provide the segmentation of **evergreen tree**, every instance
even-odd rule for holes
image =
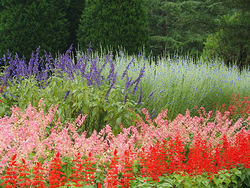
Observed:
[[[148,52],[149,43],[148,24],[146,12],[143,0],[95,0],[91,1],[87,1],[85,9],[81,17],[79,28],[78,37],[78,42],[79,40],[81,50],[85,51],[88,47],[91,40],[92,44],[92,50],[100,50],[100,45],[104,48],[113,49],[113,54],[121,49],[118,47],[122,46],[126,51],[129,55],[134,54],[138,54],[141,50],[144,44],[145,48],[145,52]]]
[[[1,57],[7,52],[7,48],[14,55],[16,51],[21,59],[22,56],[26,57],[26,62],[30,58],[32,51],[35,51],[40,45],[40,54],[43,55],[45,50],[52,53],[53,57],[59,50],[59,54],[60,53],[64,52],[70,47],[65,45],[67,45],[68,37],[69,37],[67,21],[65,17],[66,14],[64,10],[69,4],[68,0],[57,2],[59,1],[53,0],[1,0],[1,5],[2,9],[0,17],[0,42],[1,40],[0,53]]]
[[[69,35],[70,33],[69,41],[67,46],[69,46],[72,44],[75,49],[77,49],[78,45],[77,36],[77,32],[79,27],[80,21],[81,16],[85,6],[85,0],[71,0],[68,8],[66,11],[67,15],[66,16],[68,20],[69,26]]]
[[[194,0],[190,1],[178,0],[146,0],[145,2],[147,8],[148,16],[150,27],[150,41],[151,49],[154,55],[167,54],[165,53],[176,54],[177,52],[185,54],[188,53],[192,56],[199,56],[202,52],[204,46],[203,44],[210,33],[214,32],[214,23],[220,16],[225,10],[218,6],[217,5],[218,3],[208,1]]]
[[[250,8],[250,0],[213,0],[222,4],[220,5],[230,8],[231,10],[230,14],[227,14],[221,17],[217,22],[217,32],[209,36],[205,44],[205,48],[203,52],[203,57],[207,56],[211,58],[219,57],[223,59],[226,64],[229,65],[236,63],[238,67],[242,70],[246,66],[248,67],[250,64]]]

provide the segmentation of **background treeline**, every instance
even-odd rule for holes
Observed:
[[[57,53],[64,53],[73,42],[74,49],[78,49],[78,44],[81,51],[85,52],[92,40],[92,50],[100,52],[100,45],[104,49],[112,50],[114,55],[116,51],[125,50],[129,55],[138,54],[142,52],[147,56],[164,56],[167,54],[175,55],[175,54],[214,59],[218,57],[224,60],[227,65],[235,63],[241,68],[250,64],[250,0],[244,0],[144,0],[65,0],[61,1],[51,0],[0,0],[0,57],[7,53],[7,48],[14,56],[16,51],[20,57],[24,56],[28,62],[31,57],[31,52],[40,47],[41,55],[44,55],[44,50],[51,53],[53,57]]]

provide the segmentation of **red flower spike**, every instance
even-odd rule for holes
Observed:
[[[16,158],[17,154],[15,154],[14,156],[13,154],[12,160],[13,162]]]
[[[65,164],[61,162],[59,158],[59,151],[56,156],[52,161],[51,165],[51,169],[52,169],[49,174],[49,183],[52,185],[49,187],[54,188],[56,188],[61,186],[65,184],[66,183],[62,181],[66,178],[65,176],[61,178],[60,175],[65,175],[65,173],[63,173],[60,171],[61,167],[60,164]]]
[[[115,150],[114,153],[114,157],[111,161],[110,169],[108,170],[107,175],[106,181],[103,183],[107,183],[109,188],[116,187],[120,184],[117,180],[118,178],[118,171],[117,166],[119,158],[118,158],[116,154],[117,154],[117,150]]]
[[[57,158],[59,158],[59,151],[56,155]]]
[[[27,167],[27,165],[25,165],[25,161],[23,158],[22,161],[24,164],[22,165],[20,165],[20,169],[21,173],[19,175],[19,179],[18,181],[20,182],[19,185],[21,188],[22,186],[26,187],[26,186],[30,187],[32,181],[29,179],[28,179],[27,175],[30,175],[29,171]]]
[[[0,185],[6,185],[3,187],[17,187],[17,184],[18,176],[17,172],[19,172],[19,165],[15,163],[17,162],[15,160],[17,155],[16,153],[12,158],[12,159],[9,163],[9,167],[6,172],[6,176],[1,177],[2,180],[7,179]]]
[[[46,188],[46,186],[45,186],[43,181],[46,180],[42,177],[42,173],[43,174],[45,173],[39,171],[43,170],[44,171],[49,171],[49,170],[42,168],[41,169],[41,164],[37,162],[37,164],[34,168],[34,172],[33,173],[35,176],[32,182],[32,185],[35,185],[39,187],[40,188]]]

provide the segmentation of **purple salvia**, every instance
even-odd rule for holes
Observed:
[[[134,56],[133,58],[127,66],[125,70],[122,75],[121,79],[122,81],[125,76],[126,74],[127,76],[127,72],[129,68],[129,67],[132,63],[134,60]]]
[[[110,53],[109,51],[106,57],[105,61],[101,68],[98,72],[98,77],[99,75],[97,85],[100,86],[98,85],[102,85],[101,84],[104,79],[103,75],[102,77],[101,74],[106,65],[109,61],[110,60],[109,57],[109,53]]]
[[[44,49],[46,60],[47,63],[45,64],[49,64],[48,68],[49,66],[49,69],[46,68],[47,71],[53,71],[54,68],[55,70],[55,66],[54,65],[56,64],[56,60],[52,57],[51,53],[49,51],[49,56],[45,50]]]
[[[70,47],[66,52],[64,56],[64,53],[61,57],[60,55],[61,59],[61,66],[60,68],[64,71],[68,73],[70,76],[70,71],[71,71],[69,67],[69,62],[71,65],[71,61],[72,62],[70,58],[70,54],[73,48],[73,44],[72,43]]]
[[[140,87],[140,94],[137,102],[140,106],[141,105],[142,95],[143,91],[142,93],[142,87]]]
[[[133,93],[134,95],[135,93],[136,92],[141,79],[143,77],[145,70],[145,63],[143,67],[144,68],[142,68],[138,77],[131,85],[132,86],[135,82],[136,84],[134,88]]]
[[[131,86],[136,83],[139,83],[141,78],[143,77],[145,70],[145,63],[143,67],[144,68],[142,68],[138,77],[131,85]]]
[[[82,56],[79,61],[78,60],[77,66],[80,66],[80,68],[81,75],[84,79],[85,75],[85,72],[86,66],[85,62],[83,65],[83,60],[84,56]]]
[[[33,70],[33,65],[35,60],[34,56],[34,52],[32,52],[31,58],[29,62],[28,70],[28,74],[31,76],[33,73],[32,68]]]
[[[47,62],[45,65],[45,70],[43,72],[43,80],[46,81],[47,81],[48,77],[49,65]]]
[[[69,95],[70,91],[69,89],[66,93],[65,91],[65,96],[63,98],[65,101],[66,99]]]
[[[70,53],[71,53],[73,48],[73,44],[71,44],[69,48],[66,52],[65,56],[69,57]]]
[[[101,69],[100,70],[99,74],[101,74],[101,73],[110,59],[109,58],[109,53],[111,52],[108,52],[107,56],[106,54],[106,58],[104,64],[103,64]]]
[[[106,79],[106,83],[110,78],[114,77],[114,71],[115,67],[112,59],[109,60],[110,66],[110,72]]]
[[[3,85],[6,85],[8,83],[8,79],[10,76],[10,69],[12,68],[8,67],[9,68],[5,69],[5,72],[3,80]]]
[[[95,57],[95,60],[92,60],[91,58],[91,64],[90,71],[88,76],[88,80],[92,80],[91,81],[92,84],[94,80],[92,79],[95,78],[96,75],[95,74],[96,70],[97,72],[97,68],[96,61],[97,63],[96,59],[97,61],[97,57]]]
[[[154,91],[153,91],[148,95],[147,99],[148,98],[154,97],[153,96]]]
[[[126,104],[128,96],[126,95],[125,94],[124,100],[124,104]]]
[[[133,90],[133,96],[135,94],[138,88],[139,82],[136,82],[136,84]]]
[[[6,58],[4,53],[3,57],[3,61],[6,62]],[[7,52],[8,54],[8,51]]]
[[[50,53],[49,56],[46,51],[47,50],[44,50],[45,54],[45,61],[49,63],[50,63],[51,59],[52,60],[54,59],[52,58]]]
[[[101,78],[103,78],[101,75],[102,69],[104,68],[103,65],[101,69],[99,69],[96,65],[99,64],[98,59],[97,61],[97,57],[96,55],[95,61],[95,66],[93,70],[94,72],[94,79],[96,83],[97,86],[100,86],[101,84]]]
[[[16,75],[19,80],[20,77],[20,71],[19,71],[21,67],[19,65],[19,61],[20,61],[17,53],[15,53],[15,59],[13,65],[14,65],[13,68],[13,76]]]
[[[24,60],[20,60],[19,62],[19,66],[20,70],[19,68],[20,72],[20,76],[27,76],[28,75],[27,66]]]
[[[46,64],[45,64],[43,59],[41,59],[42,61],[42,63],[40,63],[41,70],[40,75],[41,79],[43,82],[47,80],[47,78],[45,74],[46,71],[47,73],[45,65],[46,67]]]
[[[117,76],[116,73],[115,73],[112,79],[112,81],[108,90],[106,94],[105,99],[107,100],[109,96],[109,94],[112,88],[114,87]]]
[[[130,86],[132,81],[132,77],[130,78],[129,79],[128,75],[126,75],[126,79],[127,81],[125,83],[125,91],[127,91],[127,90]]]
[[[36,74],[36,78],[39,79],[39,73],[40,75],[39,70],[39,61],[38,63],[39,59],[39,55],[40,45],[36,50],[36,57],[33,68],[33,74]]]
[[[4,85],[8,83],[8,80],[11,75],[10,72],[14,70],[14,65],[13,61],[14,61],[12,57],[11,56],[11,52],[10,54],[8,49],[7,51],[7,55],[8,55],[7,59],[9,60],[8,64],[9,64],[8,68],[4,70],[5,74],[4,73],[3,84]],[[6,58],[4,54],[3,57],[3,58],[5,66],[6,66]]]

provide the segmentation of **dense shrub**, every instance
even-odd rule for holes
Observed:
[[[69,28],[68,28],[70,36],[69,35],[69,40],[67,44],[67,46],[71,46],[69,45],[73,44],[73,47],[76,48],[78,47],[77,34],[78,29],[79,27],[81,15],[84,9],[85,5],[85,0],[75,0],[70,2],[69,6],[66,11],[66,16],[69,24]]]
[[[0,50],[0,56],[2,57],[7,51],[9,48],[9,52],[13,54],[16,52],[22,57],[24,55],[28,60],[31,56],[31,52],[39,46],[41,46],[42,54],[44,49],[54,54],[58,52],[62,53],[64,51],[68,48],[67,43],[69,35],[68,30],[68,26],[67,21],[65,17],[66,16],[65,9],[68,5],[66,0],[59,3],[59,2],[54,0],[50,1],[44,0],[27,1],[11,0],[1,1],[1,9],[2,9],[0,17],[0,39],[1,43]]]
[[[85,51],[88,46],[90,41],[92,41],[92,46],[93,50],[98,50],[101,44],[104,48],[108,47],[112,47],[114,52],[118,49],[118,45],[124,47],[129,54],[138,54],[139,49],[145,45],[145,49],[148,50],[149,44],[148,24],[146,12],[143,0],[130,0],[122,1],[112,0],[107,2],[94,0],[96,1],[87,1],[85,9],[81,17],[78,35],[78,40],[80,44],[80,48]]]
[[[219,22],[220,25],[222,25],[219,31],[209,36],[206,41],[202,56],[205,57],[211,57],[211,59],[216,59],[216,57],[222,58],[227,65],[237,64],[238,67],[242,70],[244,66],[248,66],[250,63],[250,58],[249,41],[246,40],[246,38],[249,38],[249,12],[247,17],[240,13],[236,13],[232,16],[228,15],[223,16],[223,17]]]

